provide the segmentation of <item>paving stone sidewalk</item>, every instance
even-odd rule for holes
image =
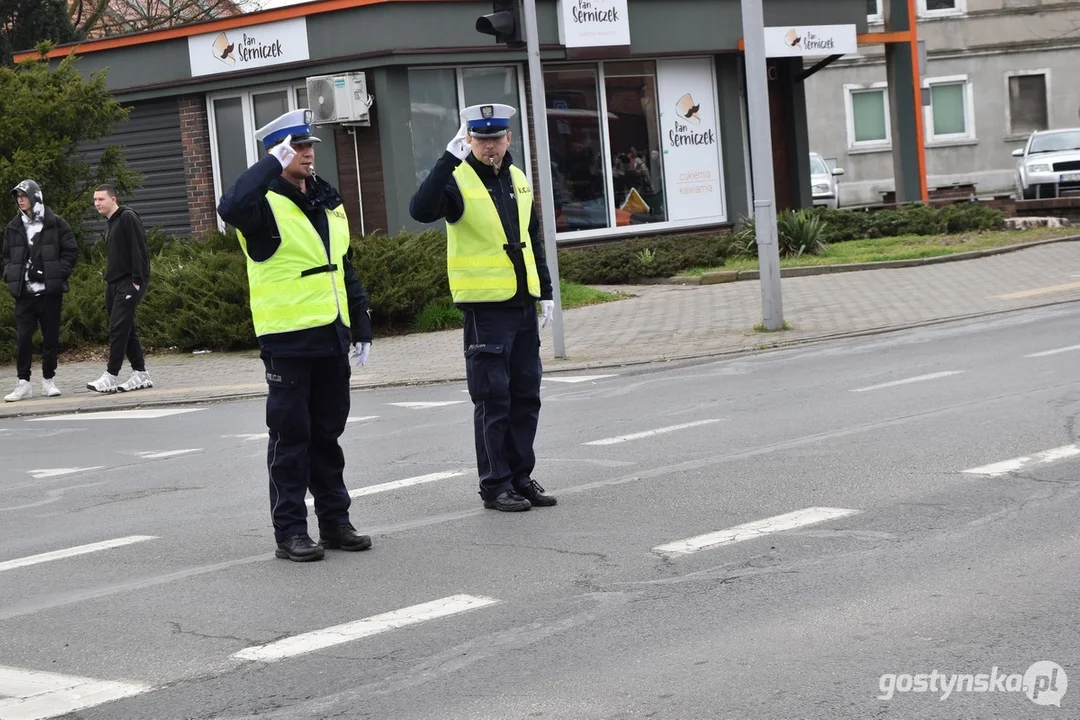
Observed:
[[[566,358],[554,358],[550,325],[542,334],[545,373],[661,362],[747,352],[759,349],[890,330],[1045,305],[1080,300],[1080,242],[1062,242],[989,257],[918,267],[874,270],[782,279],[783,311],[791,330],[774,333],[756,333],[753,328],[761,319],[761,289],[758,280],[703,286],[657,285],[610,288],[632,293],[633,298],[564,312]],[[103,362],[61,363],[55,381],[64,394],[58,398],[40,398],[40,358],[34,356],[34,398],[16,403],[0,403],[0,417],[220,400],[265,395],[264,372],[256,351],[233,353],[151,355],[146,362],[156,387],[131,393],[103,396],[84,388],[104,371]],[[357,388],[464,380],[461,330],[375,339],[368,367],[354,369],[352,385]],[[14,388],[14,366],[3,368]],[[0,382],[4,395],[9,385]],[[121,380],[131,371],[125,366]]]

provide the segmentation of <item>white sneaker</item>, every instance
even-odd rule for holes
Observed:
[[[61,393],[54,383],[53,379],[43,379],[42,384],[42,394],[47,397],[56,397],[61,395]]]
[[[119,389],[118,376],[110,374],[106,371],[98,380],[87,384],[87,388],[102,393],[115,393]]]
[[[147,388],[152,388],[153,384],[147,371],[133,371],[131,377],[117,388],[120,392],[124,392]]]
[[[14,391],[4,397],[4,400],[8,402],[14,402],[32,397],[32,388],[31,383],[27,380],[18,379],[16,387]]]

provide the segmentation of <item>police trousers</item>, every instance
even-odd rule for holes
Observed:
[[[350,499],[343,479],[344,455],[338,441],[345,428],[350,408],[350,368],[347,355],[327,357],[276,357],[263,352],[268,387],[266,421],[269,431],[268,466],[271,513],[276,540],[280,542],[293,535],[307,534],[306,492],[310,490],[320,528],[333,529],[349,522]]]
[[[525,488],[530,482],[536,459],[533,448],[541,404],[540,391],[542,369],[539,331],[535,304],[524,307],[493,307],[464,310],[464,350],[468,388],[474,407],[474,429],[480,496],[485,500],[493,499],[507,490]]]

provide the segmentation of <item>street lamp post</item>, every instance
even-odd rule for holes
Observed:
[[[745,78],[752,167],[754,218],[759,261],[763,324],[765,330],[778,330],[784,327],[780,273],[771,130],[762,0],[741,0],[744,47]]]

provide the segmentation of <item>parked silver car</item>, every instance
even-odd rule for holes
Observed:
[[[844,170],[840,168],[830,168],[824,158],[818,153],[810,153],[810,163],[813,204],[817,206],[824,206],[836,210],[839,206],[839,194],[837,176],[844,175]]]
[[[1023,200],[1053,198],[1080,194],[1080,128],[1041,131],[1033,133],[1024,147],[1013,151],[1012,156],[1020,158],[1016,167],[1016,197]]]

